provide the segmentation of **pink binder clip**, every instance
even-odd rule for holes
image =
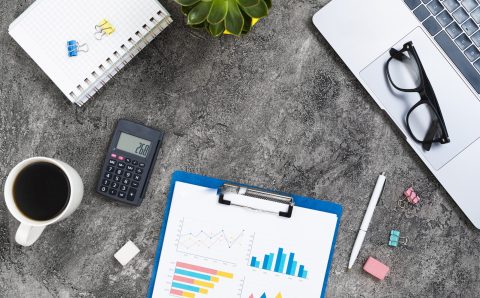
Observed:
[[[405,197],[408,201],[410,203],[414,205],[416,205],[419,203],[420,199],[420,198],[417,194],[413,189],[413,187],[409,187],[408,189],[403,192],[405,193],[403,193]]]

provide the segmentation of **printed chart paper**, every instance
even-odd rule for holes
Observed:
[[[176,182],[172,199],[171,208],[152,296],[157,298],[174,297],[205,298],[299,298],[320,298],[338,218],[335,214],[295,206],[291,219],[277,215],[235,206],[219,205],[217,190],[181,182]]]

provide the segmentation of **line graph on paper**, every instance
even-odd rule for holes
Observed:
[[[237,227],[225,225],[220,226],[207,222],[183,218],[179,224],[177,238],[177,252],[227,263],[236,264],[242,259],[246,252],[246,246],[249,236],[248,232],[244,229]]]

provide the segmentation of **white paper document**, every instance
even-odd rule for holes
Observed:
[[[338,218],[335,214],[295,206],[291,218],[282,217],[278,215],[235,206],[219,204],[217,190],[180,182],[176,182],[152,296],[160,298],[171,297],[214,298],[320,298],[322,292]]]

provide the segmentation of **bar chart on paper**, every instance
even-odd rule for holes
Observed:
[[[287,254],[284,250],[284,248],[279,248],[275,255],[275,253],[267,253],[262,257],[252,256],[250,262],[250,266],[259,269],[271,271],[296,277],[306,279],[308,275],[308,272],[303,264],[299,264],[297,260],[295,260],[295,253],[291,252]]]
[[[173,278],[171,285],[170,294],[174,296],[193,298],[203,296],[207,297],[210,292],[214,291],[214,288],[225,279],[233,279],[235,274],[224,271],[218,270],[183,262],[177,262],[175,268]]]

